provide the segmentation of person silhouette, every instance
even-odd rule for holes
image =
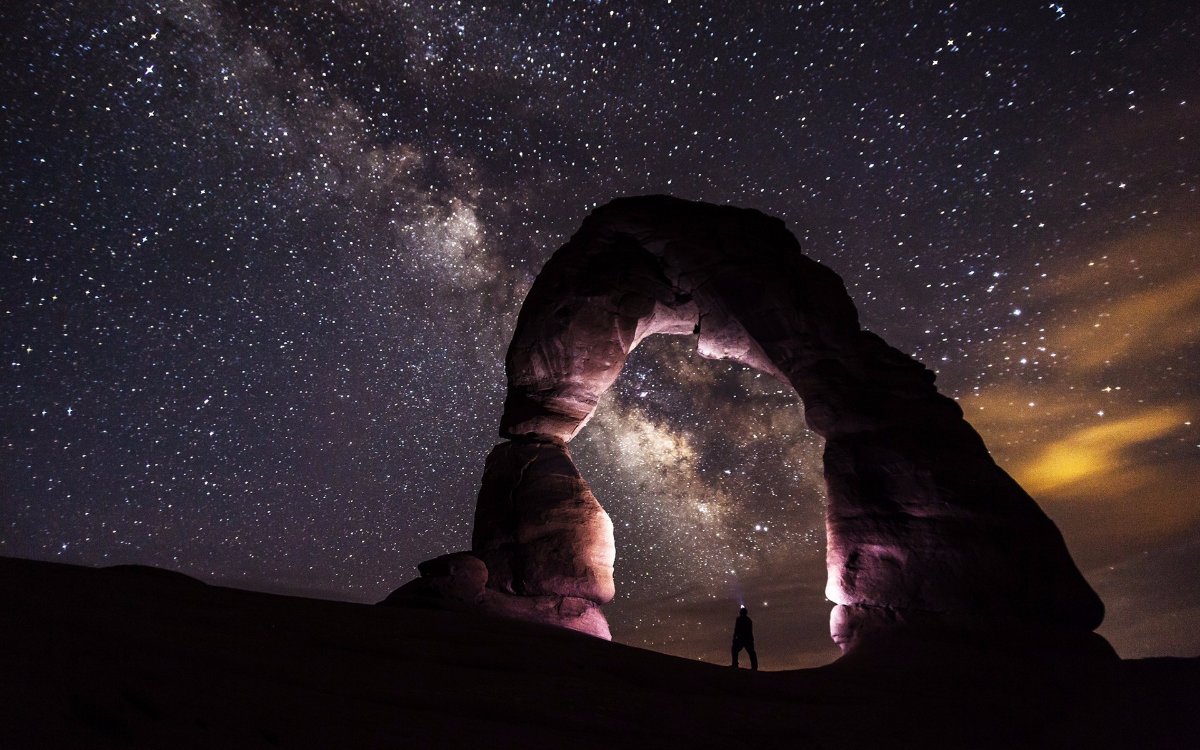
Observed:
[[[753,623],[748,614],[748,609],[743,605],[735,622],[731,651],[732,657],[732,667],[737,668],[739,664],[739,655],[741,650],[745,649],[750,657],[751,669],[757,672],[758,668],[757,656],[754,646]]]

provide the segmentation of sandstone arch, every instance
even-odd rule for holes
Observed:
[[[602,393],[614,382],[629,351],[643,338],[654,333],[696,335],[702,356],[735,360],[792,384],[805,405],[806,423],[826,440],[824,460],[829,497],[827,516],[827,597],[834,603],[830,634],[847,651],[881,634],[917,625],[961,628],[996,622],[1085,635],[1099,625],[1104,607],[1076,568],[1056,527],[1013,479],[997,466],[955,402],[937,393],[931,371],[859,326],[857,311],[836,273],[805,256],[783,222],[752,210],[649,196],[616,200],[592,212],[575,235],[549,259],[526,298],[507,356],[508,392],[499,429],[505,440],[489,454],[479,497],[471,552],[450,555],[422,565],[423,578],[396,594],[436,591],[450,600],[519,617],[557,623],[606,637],[609,632],[598,607],[614,596],[612,524],[572,462],[566,445],[589,420]]]

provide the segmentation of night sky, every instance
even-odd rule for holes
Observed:
[[[784,218],[809,255],[841,273],[867,327],[933,368],[995,455],[1059,525],[1077,562],[1109,607],[1103,632],[1124,657],[1200,653],[1200,123],[1200,10],[1185,2],[568,3],[301,2],[285,4],[192,1],[4,3],[0,16],[0,554],[93,565],[141,562],[244,588],[374,602],[416,575],[417,562],[469,546],[475,494],[504,400],[503,356],[522,300],[542,264],[594,207],[620,195],[657,193],[750,207]],[[617,641],[723,663],[738,602],[750,605],[764,669],[806,667],[837,655],[827,633],[820,439],[806,431],[798,397],[763,375],[698,357],[690,340],[655,338],[641,345],[571,452],[616,525],[618,598],[606,608]]]

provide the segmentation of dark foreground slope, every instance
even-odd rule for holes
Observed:
[[[317,747],[572,747],[1200,747],[1200,662],[1195,659],[1149,659],[1081,669],[1039,669],[1017,661],[955,656],[936,665],[909,657],[858,663],[845,660],[821,669],[757,674],[652,653],[553,628],[438,611],[396,609],[280,596],[209,586],[178,574],[147,568],[94,569],[0,558],[2,709],[0,747]]]

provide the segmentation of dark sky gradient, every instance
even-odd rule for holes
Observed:
[[[7,4],[0,11],[0,349],[0,553],[92,565],[140,562],[244,587],[374,602],[414,575],[416,562],[468,546],[475,495],[503,402],[503,353],[524,295],[541,265],[593,207],[620,195],[658,193],[757,208],[785,219],[810,255],[842,274],[867,326],[938,371],[941,390],[957,398],[996,456],[1059,524],[1075,557],[1110,609],[1103,632],[1124,656],[1200,654],[1200,383],[1200,12],[1181,2],[981,3],[413,3],[377,0],[270,4],[191,1]],[[766,669],[818,664],[836,654],[826,630],[820,441],[805,430],[799,400],[770,379],[695,355],[687,339],[646,341],[571,451],[616,524],[618,599],[606,609],[617,641],[722,662],[738,599],[750,604]]]

